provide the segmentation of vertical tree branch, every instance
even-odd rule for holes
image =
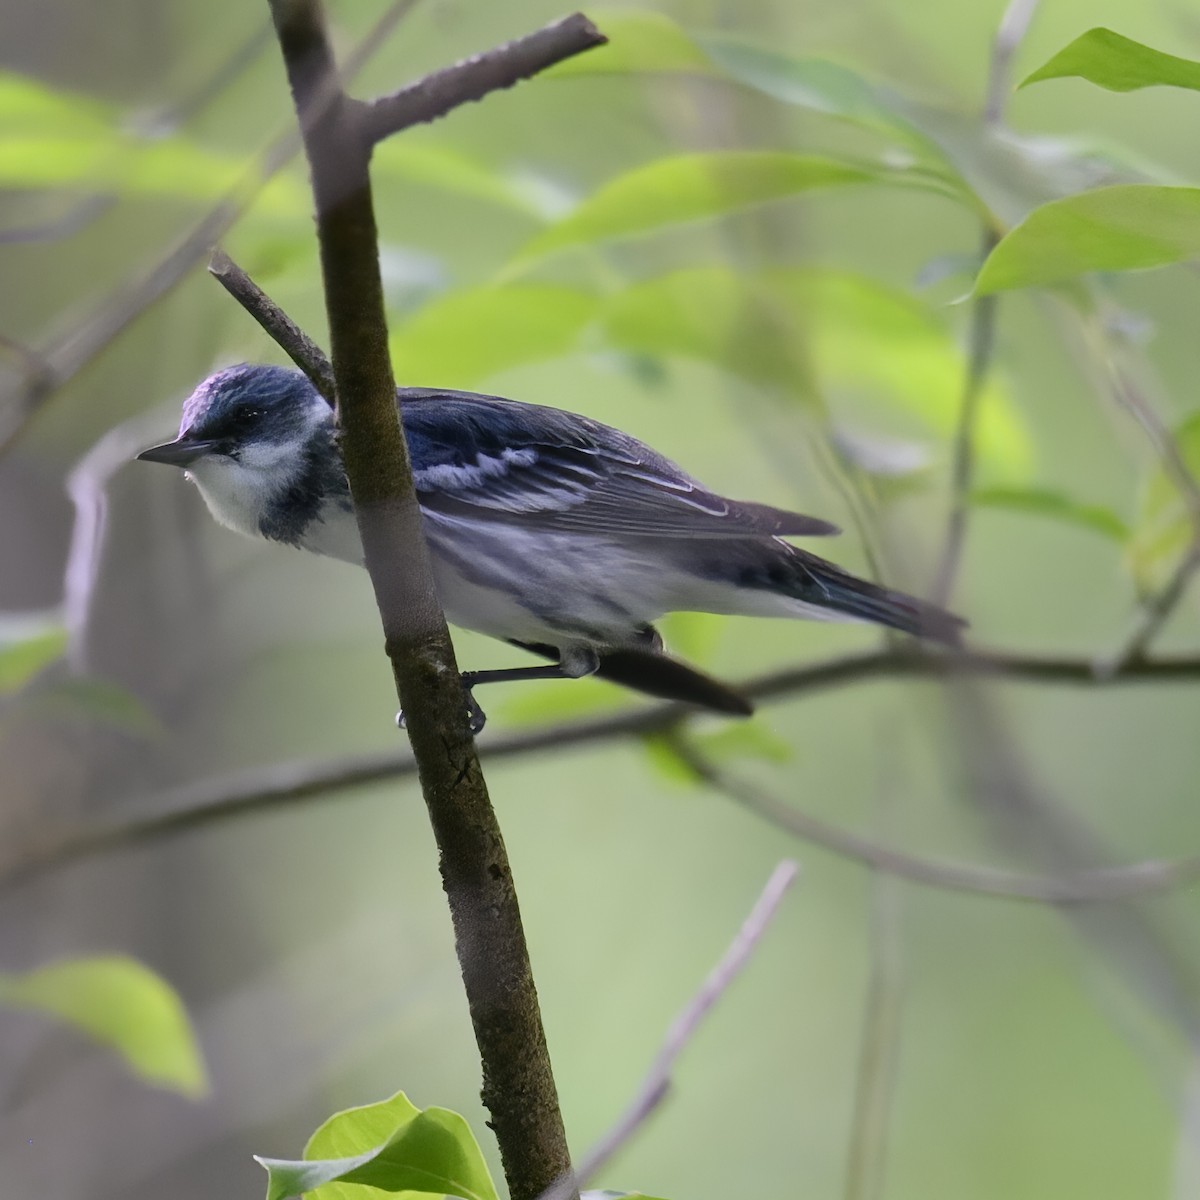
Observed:
[[[435,593],[406,444],[398,421],[395,386],[390,360],[369,169],[373,138],[368,107],[342,93],[319,0],[269,0],[311,170],[344,461],[354,499],[359,529],[423,791],[440,852],[440,866],[453,920],[460,963],[483,1070],[483,1101],[490,1111],[512,1200],[532,1200],[558,1179],[572,1179],[570,1160],[510,868],[469,729],[463,690],[445,620]]]
[[[994,351],[997,302],[995,295],[984,295],[973,300],[968,337],[969,343],[968,358],[962,389],[954,442],[951,473],[951,508],[932,595],[936,603],[947,605],[951,598],[964,546],[969,507],[969,495],[974,469],[974,445],[979,405]],[[981,264],[998,242],[998,234],[988,225],[982,236],[979,254]]]
[[[961,394],[952,461],[950,514],[932,594],[934,600],[944,605],[950,601],[963,550],[969,509],[969,496],[974,468],[974,443],[979,405],[994,351],[998,297],[989,294],[973,300],[968,338],[968,360]],[[1006,112],[1012,61],[1037,11],[1039,0],[1010,0],[993,39],[982,118],[986,130],[1001,126]],[[984,224],[978,260],[982,263],[997,243],[1000,234],[989,221]]]

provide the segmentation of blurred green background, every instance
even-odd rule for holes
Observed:
[[[522,265],[521,247],[607,181],[671,153],[774,150],[904,167],[894,132],[783,101],[668,53],[678,30],[835,62],[933,109],[1006,225],[1082,167],[1067,139],[1162,181],[1195,182],[1200,96],[1163,89],[1116,96],[1078,81],[1047,82],[1011,98],[1011,128],[1047,139],[988,155],[977,123],[1002,4],[681,0],[587,12],[648,49],[646,61],[588,60],[470,107],[379,150],[375,188],[399,379],[470,387],[587,413],[647,440],[718,490],[823,515],[848,531],[821,551],[860,572],[869,567],[855,509],[864,507],[890,583],[927,591],[945,528],[950,455],[981,219],[958,199],[916,186],[831,187],[621,241],[598,240]],[[582,1151],[632,1096],[668,1025],[728,942],[778,859],[797,856],[804,872],[749,966],[686,1052],[669,1102],[597,1183],[670,1197],[1114,1198],[1200,1195],[1196,894],[1063,910],[889,883],[789,836],[664,765],[662,753],[627,740],[495,763],[486,770],[513,862],[570,1137]],[[264,1182],[251,1153],[292,1157],[329,1111],[406,1090],[415,1103],[463,1111],[488,1147],[475,1054],[423,802],[412,781],[374,786],[115,850],[8,884],[0,895],[0,969],[18,972],[67,955],[120,951],[148,962],[178,989],[198,1030],[212,1089],[200,1102],[150,1088],[86,1040],[40,1016],[0,1010],[0,1193],[62,1199],[257,1196]],[[70,641],[72,664],[140,699],[153,727],[106,702],[48,705],[10,697],[0,717],[1,838],[12,866],[50,830],[102,820],[154,789],[280,760],[354,755],[396,747],[393,689],[365,573],[243,540],[217,527],[177,473],[133,465],[113,474],[98,581]],[[111,291],[159,261],[292,118],[264,4],[4,0],[1,65],[42,88],[0,107],[0,335],[34,348],[121,304]],[[774,702],[753,719],[762,736],[711,741],[725,768],[807,812],[918,854],[1027,870],[1188,854],[1200,841],[1194,684],[1082,688],[997,682],[968,687],[886,680]],[[1162,582],[1171,556],[1144,551],[1154,450],[1109,395],[1091,318],[1043,292],[1002,296],[979,448],[980,486],[1052,492],[1112,512],[1132,538],[1005,505],[974,510],[955,604],[981,646],[1091,657],[1119,647],[1143,587]],[[73,466],[109,429],[148,413],[125,437],[135,448],[172,429],[183,397],[215,366],[281,354],[207,275],[202,262],[44,402],[0,465],[0,619],[11,642],[29,613],[57,614],[73,519],[62,485]],[[1173,268],[1103,282],[1142,388],[1172,428],[1196,410],[1198,276]],[[423,0],[373,54],[354,91],[373,94],[562,15],[548,2]],[[322,339],[324,318],[302,166],[293,161],[222,243],[305,328]],[[730,680],[877,645],[869,628],[682,616],[663,623],[676,650]],[[1200,58],[1200,20],[1179,4],[1046,0],[1016,58],[1017,80],[1091,25],[1104,25],[1175,54]],[[863,1190],[846,1191],[866,1014],[882,962],[895,1077],[866,1070],[867,1088],[890,1094],[885,1154],[872,1150]],[[500,689],[488,696],[489,736],[640,701],[597,682]],[[349,50],[383,10],[361,2],[330,5],[340,48]],[[459,661],[473,667],[520,661],[508,648],[457,633]],[[1163,649],[1194,647],[1200,627],[1194,596],[1164,630]],[[170,116],[249,45],[244,67],[173,125]],[[900,478],[861,471],[866,452],[926,464]],[[12,349],[0,382],[11,413],[27,363]],[[788,306],[755,291],[772,270],[791,282]],[[859,446],[857,467],[829,452],[830,438]]]

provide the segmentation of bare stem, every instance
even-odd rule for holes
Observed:
[[[974,468],[974,445],[979,405],[994,353],[998,297],[986,294],[973,300],[968,337],[968,359],[961,392],[952,463],[950,514],[932,595],[939,604],[950,603],[964,547],[969,509],[969,496]],[[993,41],[983,113],[984,125],[994,128],[1003,124],[1009,92],[1011,63],[1035,14],[1039,0],[1010,0]],[[991,221],[985,219],[978,258],[982,265],[999,240],[999,233]]]
[[[1192,525],[1191,543],[1169,579],[1159,592],[1145,600],[1133,629],[1122,646],[1109,657],[1098,660],[1097,669],[1100,673],[1114,673],[1143,656],[1184,596],[1193,577],[1200,565],[1200,483],[1184,458],[1176,440],[1154,407],[1129,374],[1109,357],[1107,364],[1114,398],[1141,428],[1160,460],[1163,470],[1181,496]]]
[[[676,735],[669,742],[680,761],[709,786],[777,827],[833,853],[909,881],[936,888],[1049,904],[1066,905],[1111,901],[1142,893],[1152,881],[1169,888],[1200,877],[1200,855],[1170,863],[1156,862],[1137,864],[1131,867],[1091,868],[1045,877],[1019,875],[978,866],[919,857],[878,844],[855,833],[828,824],[719,769],[691,743]]]
[[[370,103],[366,120],[367,135],[374,143],[418,123],[431,122],[466,102],[478,100],[492,92],[510,87],[557,63],[589,49],[605,44],[607,39],[584,15],[575,13],[530,34],[431,74],[416,82]]]
[[[336,388],[332,364],[320,348],[223,250],[213,251],[208,270],[288,355],[303,372],[332,407],[336,404]]]
[[[973,300],[968,336],[969,346],[967,363],[961,392],[952,459],[950,513],[940,561],[932,594],[935,601],[945,606],[951,599],[965,541],[974,464],[974,444],[979,406],[994,350],[997,307],[996,296],[986,295]],[[998,241],[998,234],[988,225],[982,236],[979,258],[981,264]]]
[[[1011,64],[1025,37],[1040,4],[1040,0],[1011,0],[1000,21],[992,44],[983,117],[986,124],[995,126],[1003,122],[1011,86]]]
[[[627,1143],[657,1109],[668,1094],[675,1065],[707,1015],[745,967],[799,872],[795,862],[785,860],[776,867],[751,911],[728,948],[689,1003],[671,1024],[657,1055],[635,1096],[616,1122],[588,1152],[579,1167],[579,1180],[588,1181]],[[565,1200],[568,1193],[560,1181],[545,1192],[539,1200]]]

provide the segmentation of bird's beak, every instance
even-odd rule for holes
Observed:
[[[190,438],[184,434],[173,441],[150,447],[137,455],[137,460],[162,463],[179,467],[186,467],[208,452],[214,444],[210,441]]]

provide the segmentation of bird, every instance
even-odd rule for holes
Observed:
[[[481,682],[597,675],[646,694],[733,715],[750,715],[754,706],[736,689],[669,655],[653,622],[670,611],[863,621],[955,646],[966,622],[931,602],[872,583],[784,539],[835,535],[839,529],[825,520],[715,493],[649,446],[620,430],[562,409],[456,390],[402,386],[396,392],[436,590],[449,623],[511,643],[549,661],[541,665],[463,672],[471,728],[480,731],[486,718],[473,693]],[[238,364],[204,378],[185,402],[178,437],[140,452],[137,459],[182,467],[219,523],[241,533],[362,565],[363,553],[338,443],[335,411],[303,372],[275,365]]]

